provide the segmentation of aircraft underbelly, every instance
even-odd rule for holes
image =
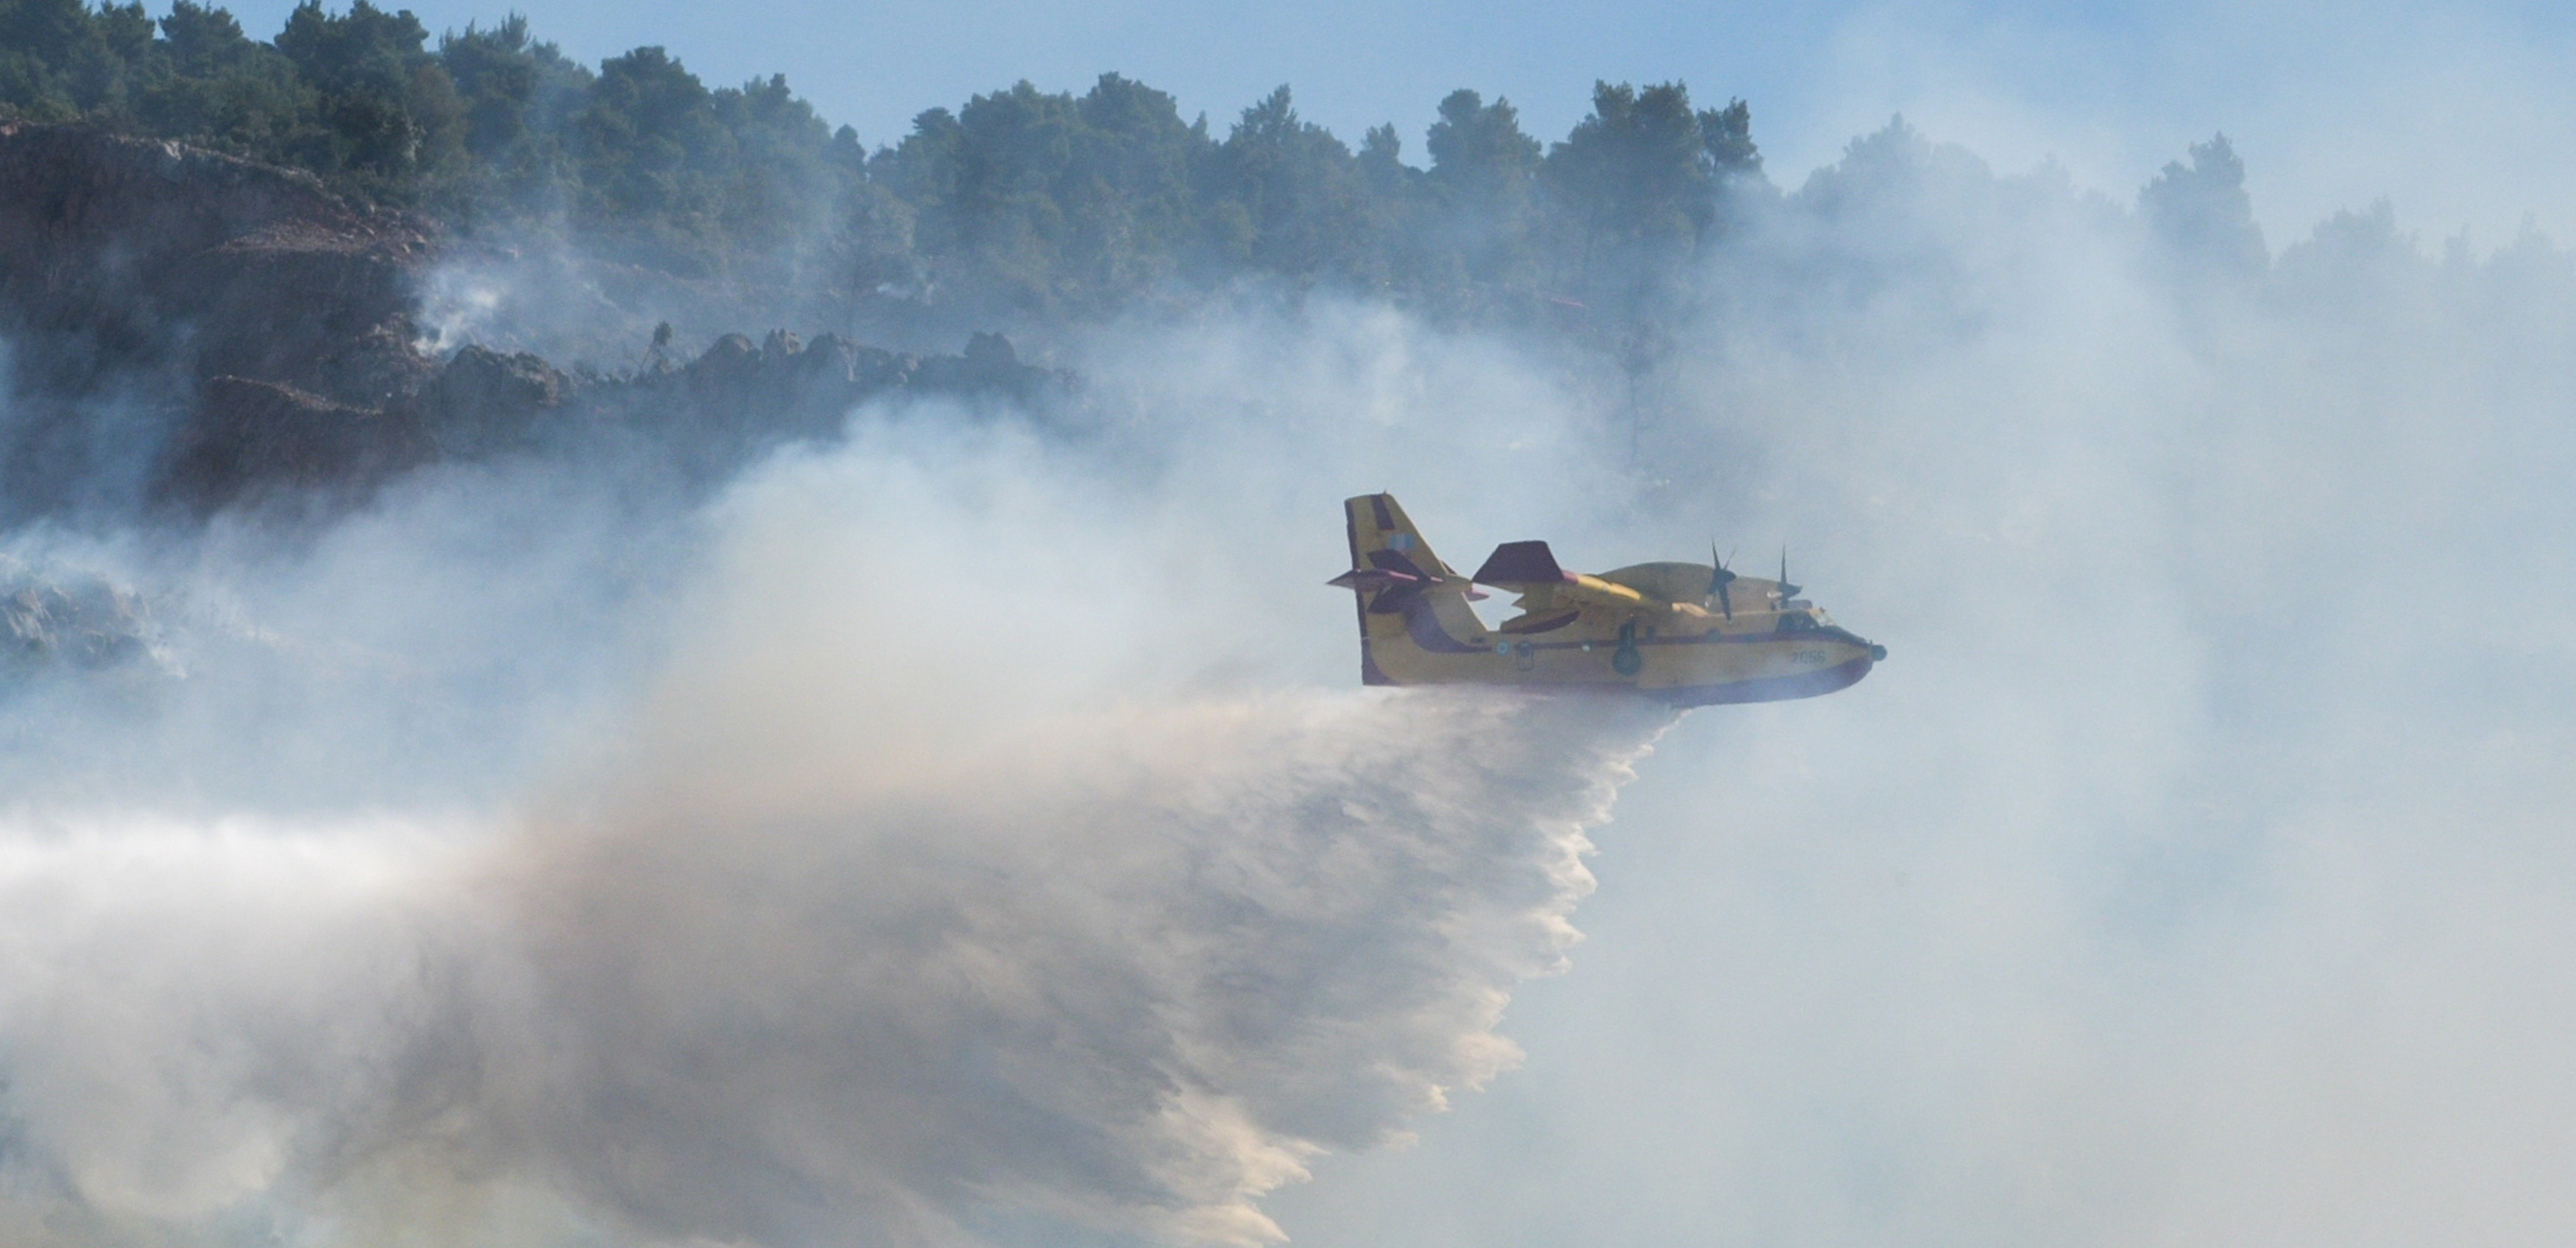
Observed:
[[[1502,635],[1483,647],[1458,643],[1443,652],[1405,646],[1403,654],[1380,649],[1374,660],[1395,683],[1478,683],[1560,688],[1618,686],[1686,706],[1783,700],[1816,696],[1851,686],[1874,666],[1869,651],[1837,641],[1808,637],[1642,639],[1636,649],[1638,664],[1632,676],[1616,670],[1617,644],[1609,641],[1544,643]]]
[[[1838,691],[1858,682],[1875,666],[1870,656],[1865,653],[1834,666],[1775,676],[1760,677],[1719,684],[1696,686],[1679,686],[1645,692],[1681,706],[1735,704],[1807,698]]]

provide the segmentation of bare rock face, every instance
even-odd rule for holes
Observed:
[[[548,417],[563,407],[572,391],[572,381],[539,356],[525,352],[506,354],[474,344],[460,349],[419,394],[418,405],[429,436],[444,457],[478,458],[530,448],[543,436]]]
[[[153,495],[206,514],[280,488],[311,492],[325,498],[361,492],[394,475],[434,459],[438,450],[414,412],[350,406],[274,382],[222,375],[207,382],[196,416],[170,445]]]
[[[380,406],[417,387],[433,365],[414,346],[409,314],[413,275],[430,259],[433,238],[427,223],[405,214],[352,207],[305,174],[163,142],[117,137],[73,126],[0,125],[0,321],[22,336],[82,347],[53,361],[51,382],[78,382],[72,370],[164,365],[198,381],[223,374],[276,383],[351,405]]]
[[[1071,375],[1018,362],[1013,347],[1000,335],[977,335],[964,356],[896,354],[825,332],[808,342],[785,330],[771,330],[760,345],[743,334],[725,334],[687,364],[600,380],[580,389],[569,404],[583,426],[643,432],[672,446],[683,458],[710,464],[729,462],[782,439],[812,439],[836,437],[853,410],[868,402],[941,398],[973,404],[994,398],[1036,407],[1074,391]]]
[[[691,479],[713,481],[780,440],[834,438],[861,403],[916,397],[1039,405],[1071,391],[1070,376],[1022,363],[1007,339],[979,333],[959,355],[894,354],[825,332],[807,340],[780,328],[759,341],[732,333],[675,368],[656,336],[650,365],[622,375],[568,377],[538,356],[468,345],[443,362],[422,350],[413,310],[443,237],[423,218],[345,201],[310,175],[168,143],[67,126],[0,124],[0,337],[8,341],[11,393],[0,410],[0,523],[90,507],[130,506],[198,516],[245,504],[355,502],[389,478],[431,461],[597,449],[659,456]]]
[[[961,355],[933,357],[923,361],[913,381],[918,388],[964,394],[986,394],[1003,395],[1026,402],[1035,400],[1046,387],[1062,380],[1044,370],[1021,364],[1010,341],[999,333],[973,333]]]
[[[153,630],[152,615],[141,596],[94,577],[44,576],[16,560],[0,555],[0,694],[7,693],[12,685],[53,670],[96,671],[129,664],[148,656]]]
[[[336,470],[375,471],[416,459],[416,436],[384,412],[419,390],[437,366],[416,347],[410,312],[413,278],[432,256],[433,231],[417,217],[348,204],[308,175],[160,141],[119,137],[76,126],[0,125],[0,331],[10,339],[18,419],[0,450],[14,474],[0,484],[13,512],[60,504],[65,481],[134,476],[155,502],[201,506],[238,497],[257,480],[316,481]],[[104,409],[122,422],[116,439],[94,435]],[[124,465],[138,456],[158,464],[137,475]],[[245,423],[273,415],[284,422],[274,429]]]

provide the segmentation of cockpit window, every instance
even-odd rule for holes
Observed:
[[[1814,631],[1818,626],[1813,617],[1806,612],[1792,612],[1782,613],[1778,621],[1777,632],[1799,632]]]

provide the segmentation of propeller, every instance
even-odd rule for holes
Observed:
[[[1786,550],[1785,544],[1782,549],[1778,588],[1784,609],[1787,602],[1801,592],[1804,587],[1789,583]]]
[[[1728,587],[1731,582],[1737,579],[1737,574],[1727,568],[1724,560],[1718,558],[1715,545],[1713,541],[1711,547],[1713,567],[1708,594],[1718,600],[1725,618],[1731,621],[1732,617],[1731,602]]]

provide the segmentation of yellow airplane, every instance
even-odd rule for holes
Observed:
[[[1785,553],[1778,582],[1740,577],[1720,563],[1649,562],[1594,575],[1565,572],[1542,540],[1501,544],[1472,577],[1459,575],[1437,557],[1390,494],[1374,494],[1345,500],[1353,569],[1328,583],[1356,590],[1365,685],[1480,683],[1566,689],[1596,687],[1629,689],[1682,706],[1796,699],[1838,691],[1862,679],[1887,650],[1834,625],[1788,582]],[[1480,583],[1517,593],[1520,615],[1490,630],[1468,605]]]

